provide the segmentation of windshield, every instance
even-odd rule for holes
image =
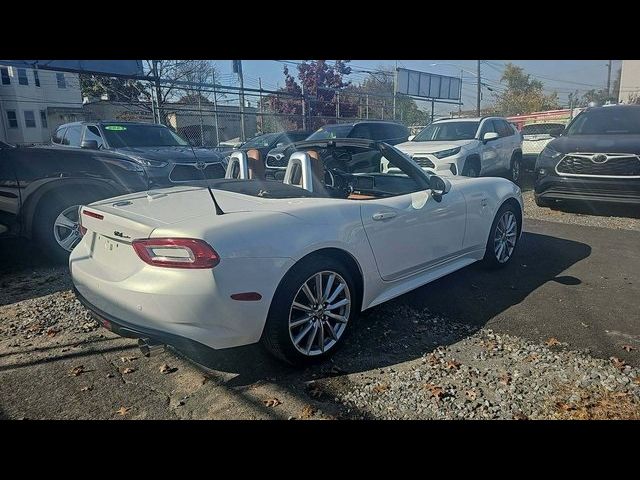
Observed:
[[[567,129],[566,135],[605,135],[628,134],[640,134],[640,108],[617,108],[613,109],[606,107],[601,108],[603,109],[591,110],[581,113]]]
[[[462,121],[458,122],[448,122],[432,123],[420,132],[413,140],[414,142],[437,141],[469,140],[474,138],[479,125],[479,121]]]
[[[181,138],[167,127],[150,124],[146,125],[132,124],[110,124],[102,126],[108,144],[113,148],[136,147],[178,146],[187,146],[188,142]]]
[[[354,126],[351,125],[333,125],[329,126],[326,126],[319,129],[306,139],[309,140],[320,140],[327,139],[344,138],[348,138],[349,134]]]
[[[559,123],[547,123],[545,124],[531,124],[523,126],[521,133],[524,135],[536,135],[549,134],[558,129],[564,130],[564,125]]]
[[[272,145],[276,141],[280,135],[279,133],[274,133],[270,134],[266,134],[255,137],[249,140],[241,146],[244,148],[246,147],[251,148],[259,148],[268,147]]]

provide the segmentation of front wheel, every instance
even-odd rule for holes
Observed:
[[[317,256],[302,261],[289,271],[278,288],[272,302],[262,338],[263,345],[273,354],[288,363],[295,365],[304,365],[331,355],[340,344],[351,321],[356,313],[358,302],[354,283],[350,271],[339,262],[331,257]]]
[[[483,261],[486,266],[492,268],[500,268],[505,266],[512,258],[516,248],[519,237],[520,227],[519,217],[517,214],[515,207],[509,204],[505,204],[500,208],[493,221],[486,247],[485,255]]]
[[[508,177],[512,182],[517,184],[520,179],[521,175],[521,159],[519,155],[514,155],[511,161]]]

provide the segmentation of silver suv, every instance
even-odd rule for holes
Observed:
[[[413,158],[422,168],[434,171],[438,174],[464,175],[472,177],[501,175],[506,173],[508,178],[517,183],[520,177],[522,154],[522,137],[513,125],[501,117],[483,117],[481,118],[447,119],[433,122],[409,141],[395,146],[400,150]]]

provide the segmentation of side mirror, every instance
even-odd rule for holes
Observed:
[[[95,140],[83,140],[79,146],[83,149],[98,150],[99,149],[98,142]]]
[[[408,141],[413,141],[415,137],[415,135],[411,135],[408,137]]]
[[[498,133],[494,132],[488,132],[486,133],[485,133],[482,140],[486,143],[486,142],[494,140],[498,138],[500,138],[499,137]]]
[[[564,129],[560,127],[556,127],[558,128],[554,128],[549,131],[549,135],[553,137],[559,137],[564,131]]]
[[[450,181],[442,178],[442,177],[436,175],[432,175],[429,179],[429,183],[431,191],[433,196],[437,199],[450,191],[451,185]]]

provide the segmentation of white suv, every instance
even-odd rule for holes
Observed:
[[[438,174],[464,175],[472,177],[501,175],[505,173],[514,182],[519,181],[522,156],[522,137],[512,124],[499,117],[485,117],[481,118],[449,119],[434,121],[411,140],[396,146],[399,150],[413,158],[422,168],[434,171]]]

